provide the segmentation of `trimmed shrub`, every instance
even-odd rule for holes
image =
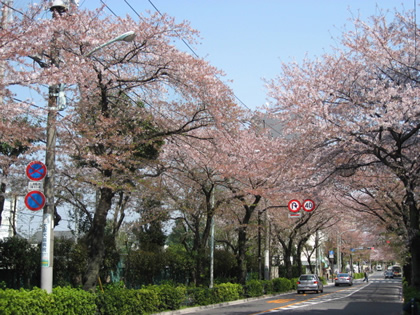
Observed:
[[[292,281],[286,278],[277,278],[272,280],[275,292],[285,292],[289,291],[293,289],[293,286]]]
[[[153,285],[145,287],[149,290],[155,291],[160,298],[160,302],[158,306],[159,310],[174,310],[179,309],[182,303],[184,302],[187,290],[184,286],[174,286],[167,284],[163,284],[161,285]]]
[[[76,289],[69,287],[55,287],[52,293],[54,305],[54,314],[79,315],[88,315],[95,314],[96,310],[96,306],[95,302],[96,296],[94,293],[85,291],[80,289]]]
[[[408,285],[406,281],[403,281],[403,295],[405,303],[403,307],[404,314],[413,314],[412,311],[415,310],[419,310],[420,308],[420,291],[416,290],[416,288],[409,286]]]
[[[258,280],[251,280],[247,282],[245,286],[246,294],[249,297],[256,297],[264,295],[264,286],[262,281]]]
[[[52,294],[49,294],[44,290],[35,287],[34,289],[30,290],[21,289],[17,290],[8,289],[4,290],[0,290],[0,314],[8,315],[9,314],[61,314],[88,315],[95,314],[96,310],[95,298],[95,294],[78,289],[73,289],[68,287],[64,288],[58,287],[53,289]]]
[[[189,287],[187,290],[187,294],[186,305],[191,306],[198,305],[202,305],[202,306],[230,301],[237,300],[243,297],[243,289],[242,285],[238,284],[226,283],[215,285],[212,289],[205,287]]]
[[[187,290],[187,305],[192,306],[196,305],[200,305],[204,306],[206,305],[213,304],[214,302],[213,297],[209,288],[201,287],[189,287]]]
[[[53,309],[54,305],[53,300],[53,296],[48,294],[45,290],[42,290],[38,288],[33,288],[35,289],[29,291],[24,289],[16,290],[10,289],[0,290],[0,314],[8,315],[15,314],[23,314],[27,315],[38,314],[55,314]]]
[[[274,284],[274,282],[270,280],[263,280],[264,292],[266,294],[271,294],[275,293]]]
[[[241,284],[223,283],[225,284],[221,284],[215,285],[213,289],[211,289],[213,298],[213,303],[217,303],[229,301],[237,300],[241,298],[243,294],[243,288]]]
[[[155,290],[141,289],[138,290],[134,289],[117,288],[113,287],[114,288],[108,288],[103,292],[98,292],[96,303],[98,307],[98,314],[109,315],[117,314],[122,315],[127,314],[146,314],[159,311],[158,305],[160,304],[160,298]]]
[[[291,289],[294,290],[298,289],[297,288],[297,283],[299,279],[300,278],[294,278],[290,279],[292,287]]]

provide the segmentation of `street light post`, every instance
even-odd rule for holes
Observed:
[[[45,164],[47,169],[47,175],[44,181],[46,202],[43,212],[41,255],[41,283],[40,287],[50,293],[52,292],[53,274],[54,232],[53,234],[54,224],[54,212],[55,204],[54,197],[55,193],[54,189],[55,181],[55,168],[56,146],[56,132],[57,112],[59,109],[57,105],[57,98],[61,90],[59,84],[49,85],[48,102],[47,133],[46,154]],[[132,41],[135,37],[135,33],[130,31],[115,38],[95,48],[86,55],[87,57],[92,55],[95,52],[117,41]],[[54,17],[62,14],[67,11],[68,7],[62,5],[62,1],[55,1],[50,8]],[[52,45],[51,52],[51,65],[58,66],[58,49]],[[42,66],[42,61],[39,62]]]
[[[45,165],[47,169],[47,174],[44,180],[46,203],[43,210],[42,235],[41,254],[41,289],[43,289],[50,293],[52,292],[53,272],[54,232],[53,234],[54,222],[54,209],[55,205],[54,198],[55,159],[56,151],[56,132],[57,102],[57,97],[59,90],[59,86],[55,84],[50,86],[49,85],[48,102],[47,133],[46,152]],[[51,65],[58,66],[58,51],[54,43],[54,37],[51,49]],[[51,10],[54,18],[63,13],[63,7],[57,6],[52,6]]]
[[[133,31],[129,31],[99,46],[98,46],[86,54],[85,56],[88,57],[90,56],[97,51],[115,42],[119,41],[123,41],[128,42],[133,41],[135,37],[135,33]]]
[[[338,264],[337,268],[337,272],[340,273],[341,271],[342,260],[341,257],[341,246],[342,240],[341,235],[348,232],[353,232],[357,230],[355,229],[351,229],[346,231],[341,232],[337,232],[337,264]],[[351,267],[352,269],[352,266]]]
[[[214,231],[215,227],[214,218],[214,212],[211,219],[210,238],[210,281],[209,288],[212,289],[214,285]],[[213,189],[211,193],[211,203],[212,211],[214,211],[215,197],[215,187],[213,187]]]
[[[341,235],[339,231],[337,234],[337,274],[341,272]]]

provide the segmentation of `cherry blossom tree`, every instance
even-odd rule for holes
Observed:
[[[39,7],[34,7],[14,22],[8,30],[4,48],[10,65],[5,74],[5,87],[15,84],[30,88],[48,98],[48,90],[43,86],[65,86],[68,107],[57,116],[58,141],[57,148],[60,158],[59,176],[66,175],[72,180],[91,186],[90,191],[96,191],[97,201],[88,235],[89,245],[89,262],[84,279],[84,289],[89,290],[94,288],[104,254],[103,236],[108,213],[114,206],[113,197],[121,192],[126,194],[138,190],[147,176],[157,176],[161,170],[157,169],[155,162],[166,139],[176,136],[186,136],[191,132],[200,128],[226,124],[236,119],[237,107],[234,103],[232,93],[220,79],[221,72],[203,60],[190,55],[177,48],[176,42],[180,37],[194,45],[197,33],[185,23],[176,24],[173,18],[159,15],[143,16],[137,21],[129,17],[122,18],[102,16],[101,10],[89,11],[72,10],[71,14],[64,12],[53,20],[35,19],[35,13],[39,11]],[[130,43],[117,42],[96,51],[97,47],[128,31],[134,31],[136,39]],[[10,106],[19,105],[11,100]]]
[[[314,61],[305,60],[300,64],[283,64],[280,76],[270,82],[270,94],[276,102],[271,109],[282,122],[284,134],[299,138],[301,146],[307,148],[316,162],[313,166],[318,169],[323,180],[332,180],[338,176],[353,176],[357,171],[365,175],[359,187],[374,180],[381,188],[389,189],[389,186],[381,186],[383,173],[388,180],[399,184],[398,196],[391,190],[385,191],[393,197],[394,206],[400,213],[404,227],[407,231],[405,239],[411,258],[411,276],[408,281],[416,288],[420,288],[420,248],[416,244],[420,241],[419,186],[419,104],[418,29],[412,18],[412,13],[402,14],[396,12],[393,22],[387,22],[384,15],[372,17],[368,23],[355,19],[355,29],[344,34],[342,38],[343,47]],[[350,186],[348,192],[355,198],[359,197]],[[380,194],[378,189],[369,193]]]
[[[283,139],[270,137],[268,132],[256,125],[246,128],[237,124],[235,128],[226,129],[222,128],[192,133],[197,137],[185,143],[165,146],[165,159],[169,170],[165,176],[169,176],[172,183],[168,188],[171,193],[173,204],[182,210],[184,220],[188,221],[189,229],[198,233],[202,231],[199,238],[195,250],[204,249],[208,238],[211,221],[216,216],[219,230],[224,222],[230,222],[230,230],[234,224],[237,235],[234,242],[227,239],[218,239],[218,241],[228,245],[236,255],[238,268],[237,274],[239,282],[245,282],[247,270],[246,261],[246,254],[249,247],[249,241],[256,225],[257,211],[262,198],[277,198],[279,192],[286,186],[283,181],[288,173],[285,169],[288,164],[285,158],[288,153],[285,149]],[[214,203],[210,202],[213,193]]]
[[[236,253],[238,269],[237,273],[238,281],[244,283],[246,279],[247,270],[246,257],[253,225],[258,228],[258,215],[263,207],[262,200],[282,200],[281,196],[283,192],[290,191],[293,183],[291,172],[295,160],[291,158],[291,154],[284,139],[271,137],[269,131],[255,124],[247,128],[242,128],[230,133],[221,133],[217,148],[217,168],[224,180],[220,185],[230,196],[230,205],[224,213],[224,219],[228,222],[234,222],[237,239],[236,245],[231,243],[229,245]]]

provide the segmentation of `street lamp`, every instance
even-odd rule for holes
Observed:
[[[342,266],[341,257],[341,244],[342,238],[341,240],[341,235],[348,232],[353,232],[357,230],[355,229],[351,229],[346,231],[341,232],[337,232],[337,268],[337,272],[340,273],[341,271],[341,264]],[[353,267],[354,266],[351,266],[351,271]]]
[[[56,84],[49,86],[48,105],[47,131],[46,160],[45,164],[48,171],[45,181],[45,190],[46,204],[43,211],[42,236],[41,253],[41,289],[45,289],[48,293],[52,293],[53,273],[53,265],[54,235],[53,231],[54,225],[54,189],[55,167],[56,141],[56,121],[58,108],[57,104],[57,100],[60,90],[60,86]],[[132,41],[135,37],[135,33],[131,31],[119,36],[95,48],[86,55],[87,57],[92,55],[95,52],[117,41]],[[53,47],[51,58],[51,64],[58,66],[58,50]],[[51,6],[52,13],[61,13],[64,5]]]
[[[133,31],[130,31],[118,36],[111,40],[99,46],[98,46],[86,54],[85,56],[88,57],[90,56],[97,51],[115,42],[122,41],[129,42],[133,41],[136,35],[135,34]]]

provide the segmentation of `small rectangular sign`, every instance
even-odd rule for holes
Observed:
[[[301,213],[299,212],[295,213],[291,212],[289,212],[289,218],[299,218],[301,217]]]
[[[30,181],[28,184],[28,191],[43,191],[43,183],[41,182]]]

